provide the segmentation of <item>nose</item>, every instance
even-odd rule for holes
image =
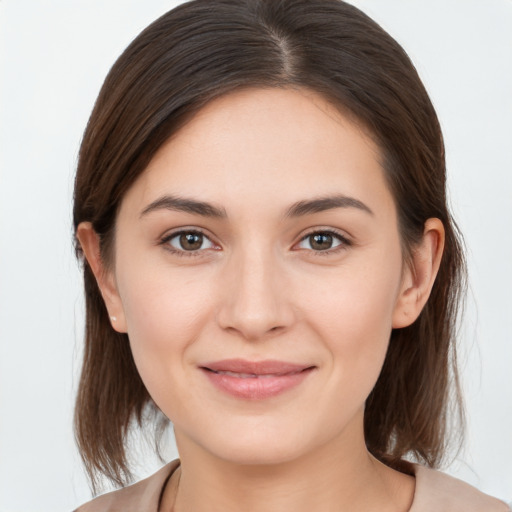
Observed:
[[[222,288],[223,292],[217,315],[217,320],[220,327],[249,341],[258,341],[288,329],[294,320],[293,308],[289,296],[289,289],[286,285],[283,268],[269,250],[251,254],[233,256],[231,262],[226,266],[223,278]]]

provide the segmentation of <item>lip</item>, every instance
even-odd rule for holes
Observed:
[[[248,400],[260,400],[279,395],[299,385],[312,371],[315,367],[311,365],[298,364],[276,360],[254,361],[249,361],[241,359],[227,359],[203,364],[199,367],[215,387],[236,398]]]

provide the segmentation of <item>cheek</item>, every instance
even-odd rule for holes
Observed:
[[[309,300],[305,316],[309,321],[311,328],[316,331],[330,353],[336,382],[358,396],[369,394],[379,375],[385,358],[392,328],[392,320],[400,285],[401,269],[401,258],[399,252],[395,257],[386,262],[379,257],[379,263],[346,267],[337,275],[333,275],[321,290],[312,284],[308,289]]]
[[[327,380],[324,397],[318,403],[318,408],[335,412],[321,419],[327,426],[335,431],[350,423],[351,419],[364,409],[364,405],[376,383],[381,372],[387,351],[391,327],[387,310],[377,310],[382,305],[364,298],[364,296],[354,297],[338,296],[340,305],[339,309],[331,310],[331,323],[326,325],[324,339],[329,340],[330,362],[330,376]],[[332,318],[337,318],[337,322],[332,322]],[[358,289],[359,293],[363,291],[362,287]]]
[[[361,342],[370,342],[373,337],[381,338],[383,333],[390,334],[393,314],[399,292],[401,269],[401,265],[387,265],[381,264],[362,266],[348,266],[332,274],[320,287],[312,281],[301,293],[309,298],[307,302],[311,318],[317,318],[320,325],[329,332],[329,339],[338,338],[341,344],[357,338]],[[368,336],[373,332],[375,336]]]
[[[119,272],[120,294],[126,319],[131,348],[137,368],[150,394],[164,385],[164,380],[178,376],[186,357],[188,347],[197,339],[204,324],[204,318],[210,316],[209,288],[196,276],[192,278],[185,272],[170,272],[169,269],[151,265],[146,268],[139,266],[136,273]]]

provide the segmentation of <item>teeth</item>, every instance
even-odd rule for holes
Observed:
[[[227,371],[220,371],[217,373],[234,377],[243,378],[255,378],[258,376],[255,374],[242,373],[238,373]]]

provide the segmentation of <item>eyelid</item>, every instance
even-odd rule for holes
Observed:
[[[297,249],[307,251],[315,255],[329,255],[344,250],[353,245],[351,238],[345,233],[330,227],[315,227],[307,231],[293,247],[297,247],[302,242],[313,235],[318,234],[327,234],[332,236],[341,242],[332,248],[323,250],[318,250],[301,248]]]
[[[164,246],[165,249],[174,254],[181,256],[199,256],[210,250],[221,250],[220,245],[214,241],[214,237],[205,232],[202,228],[194,227],[188,227],[184,226],[167,232],[159,238],[158,244]],[[315,255],[329,255],[344,250],[353,245],[351,238],[346,233],[331,227],[319,227],[311,228],[293,245],[292,249],[296,248],[298,245],[309,237],[316,234],[327,234],[332,236],[337,239],[340,243],[332,248],[322,250],[318,250],[302,248],[297,249],[307,251]],[[169,241],[183,234],[200,234],[210,242],[213,246],[205,249],[200,249],[188,251],[170,246]]]
[[[183,256],[190,256],[190,257],[202,255],[205,251],[214,250],[219,250],[220,248],[219,244],[214,241],[213,237],[200,228],[196,227],[181,227],[170,231],[159,237],[159,241],[158,244],[163,246],[168,251],[176,255]],[[177,248],[169,244],[170,240],[184,234],[199,234],[209,241],[214,246],[203,249],[198,249],[189,251]]]

